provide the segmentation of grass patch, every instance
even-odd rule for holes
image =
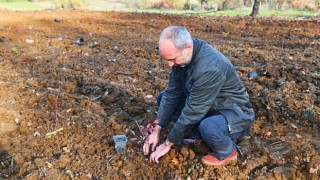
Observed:
[[[291,17],[304,16],[312,16],[316,14],[318,12],[316,11],[310,11],[294,10],[263,10],[259,13],[263,16],[287,16]]]
[[[29,2],[0,2],[0,9],[5,9],[22,10],[40,10],[45,9],[45,7],[40,5],[40,4]]]
[[[136,10],[136,12],[158,13],[173,14],[184,14],[197,15],[226,16],[226,15],[231,16],[243,16],[252,14],[250,9],[242,10],[236,10],[216,11],[217,12],[209,11],[192,11],[172,10],[157,10],[155,9],[151,10],[147,9],[145,10]],[[307,16],[311,16],[315,15],[318,11],[308,11],[290,10],[260,10],[259,16],[263,16],[267,16],[265,17],[274,16],[292,17]]]
[[[79,8],[82,9],[97,11],[102,11],[121,10],[126,10],[127,12],[125,5],[121,3],[112,3],[102,0],[96,0],[92,1],[86,1],[82,7]]]
[[[315,72],[310,75],[315,78],[320,78],[320,70],[319,72]]]

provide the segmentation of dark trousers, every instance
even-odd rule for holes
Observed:
[[[222,160],[229,156],[235,149],[235,142],[240,139],[244,137],[249,131],[249,129],[241,132],[230,134],[228,127],[228,123],[226,119],[222,115],[217,112],[213,114],[208,115],[199,122],[191,132],[185,132],[185,134],[188,134],[198,139],[203,139],[210,148],[212,152],[218,159]],[[175,113],[173,114],[172,121],[175,122],[180,117],[181,112],[185,105],[185,97],[180,101]],[[157,101],[159,107],[164,92],[161,92],[158,96]]]

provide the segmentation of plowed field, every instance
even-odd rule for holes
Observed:
[[[108,12],[62,11],[21,12],[0,11],[0,20],[0,177],[6,179],[206,179],[320,179],[320,24],[319,20],[287,20],[279,18],[220,17]],[[154,120],[157,110],[156,95],[166,87],[169,68],[160,58],[157,49],[159,33],[168,25],[183,25],[189,29],[193,37],[206,40],[230,59],[241,77],[250,95],[251,101],[256,113],[256,119],[250,133],[239,145],[243,153],[236,165],[219,168],[205,167],[198,160],[209,151],[203,147],[193,147],[182,145],[175,145],[166,156],[160,159],[160,164],[151,164],[142,152],[141,128]],[[126,135],[128,139],[126,150],[122,152],[116,152],[112,137],[116,135]],[[47,138],[46,133],[53,132],[60,131]],[[169,129],[165,129],[161,134],[165,136]]]

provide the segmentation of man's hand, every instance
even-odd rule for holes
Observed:
[[[154,151],[159,141],[159,137],[161,128],[161,126],[157,125],[154,127],[154,131],[148,136],[150,137],[147,137],[143,146],[143,149],[144,155],[148,155],[149,153],[150,147],[152,144],[152,151]]]
[[[168,153],[171,148],[172,145],[174,144],[167,140],[166,141],[155,149],[157,150],[153,152],[150,156],[150,162],[159,163],[159,158],[163,156]]]

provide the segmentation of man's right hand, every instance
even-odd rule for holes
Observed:
[[[153,152],[158,144],[159,140],[160,133],[161,127],[162,126],[156,125],[154,128],[153,132],[147,137],[144,143],[143,148],[144,155],[148,155],[150,150],[150,146],[152,146],[151,148]]]

